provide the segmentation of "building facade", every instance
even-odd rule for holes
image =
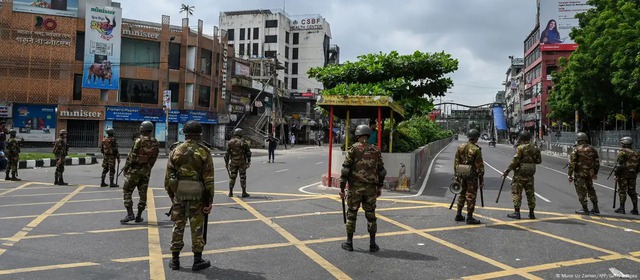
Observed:
[[[504,82],[506,97],[506,112],[507,124],[509,128],[509,137],[511,141],[516,138],[519,131],[523,129],[522,124],[522,102],[524,87],[524,75],[523,71],[524,65],[524,58],[515,58],[510,55],[510,64],[506,72],[506,77]]]

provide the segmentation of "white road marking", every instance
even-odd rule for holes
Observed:
[[[317,165],[325,163],[323,162],[318,162],[314,164],[316,164]]]
[[[290,170],[288,169],[284,169],[280,170],[274,172],[276,173],[283,172]]]
[[[503,174],[502,171],[499,170],[489,164],[486,161],[483,163],[501,175]],[[539,193],[535,192],[534,193],[535,195],[541,199],[546,202],[550,202],[550,200],[542,196]],[[512,177],[508,176],[506,177],[510,180],[513,180]],[[542,167],[544,166],[538,165]]]
[[[214,184],[228,182],[229,180],[228,179],[226,180],[218,181],[214,182]]]
[[[304,186],[300,188],[299,189],[300,192],[308,194],[314,194],[316,195],[320,193],[317,193],[305,191],[305,189],[311,187],[316,186],[321,184],[323,182],[318,182],[314,183]]]

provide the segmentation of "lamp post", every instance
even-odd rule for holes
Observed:
[[[165,154],[168,155],[169,153],[169,117],[171,97],[170,95],[169,98],[169,102],[166,102],[167,103],[164,109],[165,109]],[[170,85],[170,46],[171,42],[175,40],[175,36],[171,36],[169,40],[169,45],[167,49],[167,62],[166,85],[166,91],[171,95],[170,88],[169,83]],[[165,102],[164,100],[162,101]]]

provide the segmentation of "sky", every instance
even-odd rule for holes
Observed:
[[[172,25],[180,25],[185,13],[179,14],[181,4],[195,6],[190,26],[197,26],[197,19],[203,19],[205,33],[211,33],[214,25],[219,26],[219,12],[260,9],[284,9],[290,15],[320,14],[330,25],[332,34],[331,43],[340,46],[340,62],[355,61],[362,54],[397,51],[401,54],[410,54],[417,50],[430,53],[443,51],[459,61],[458,70],[450,75],[455,85],[441,100],[471,105],[479,105],[494,101],[496,92],[504,89],[503,84],[510,61],[509,56],[523,57],[523,41],[535,26],[536,0],[258,0],[120,0],[124,17],[159,23],[162,15],[170,15]]]

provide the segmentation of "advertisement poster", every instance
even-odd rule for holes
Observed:
[[[99,6],[87,3],[86,9],[85,34],[85,52],[83,70],[83,88],[94,88],[108,90],[117,90],[119,87],[120,65],[121,34],[122,18],[121,8],[106,6]]]
[[[103,135],[106,137],[107,133],[106,135],[106,130],[109,128],[113,128],[113,121],[106,121],[105,120],[104,125]]]
[[[166,123],[162,122],[159,122],[155,123],[155,138],[160,142],[164,142],[166,139]]]
[[[184,125],[183,123],[178,123],[178,141],[180,142],[184,142],[185,140],[185,136],[182,130]]]
[[[0,101],[0,119],[4,119],[11,118],[12,114],[12,107],[11,103],[1,103]]]
[[[160,108],[150,108],[128,107],[110,106],[106,108],[106,112],[105,119],[115,121],[138,121],[165,122],[166,116],[165,111]],[[178,122],[178,118],[180,114],[179,110],[170,110],[169,117],[169,122]]]
[[[575,50],[577,45],[569,35],[572,28],[579,27],[579,22],[575,15],[579,13],[583,13],[592,8],[592,6],[588,5],[586,0],[548,0],[544,1],[540,1],[540,41],[541,45],[540,50],[544,51],[567,50]]]
[[[56,106],[50,105],[17,104],[16,104],[14,104],[13,121],[13,127],[17,132],[17,138],[32,142],[54,142],[56,135]]]
[[[78,13],[78,0],[13,0],[13,12],[21,12],[52,15],[58,16],[77,17]]]

